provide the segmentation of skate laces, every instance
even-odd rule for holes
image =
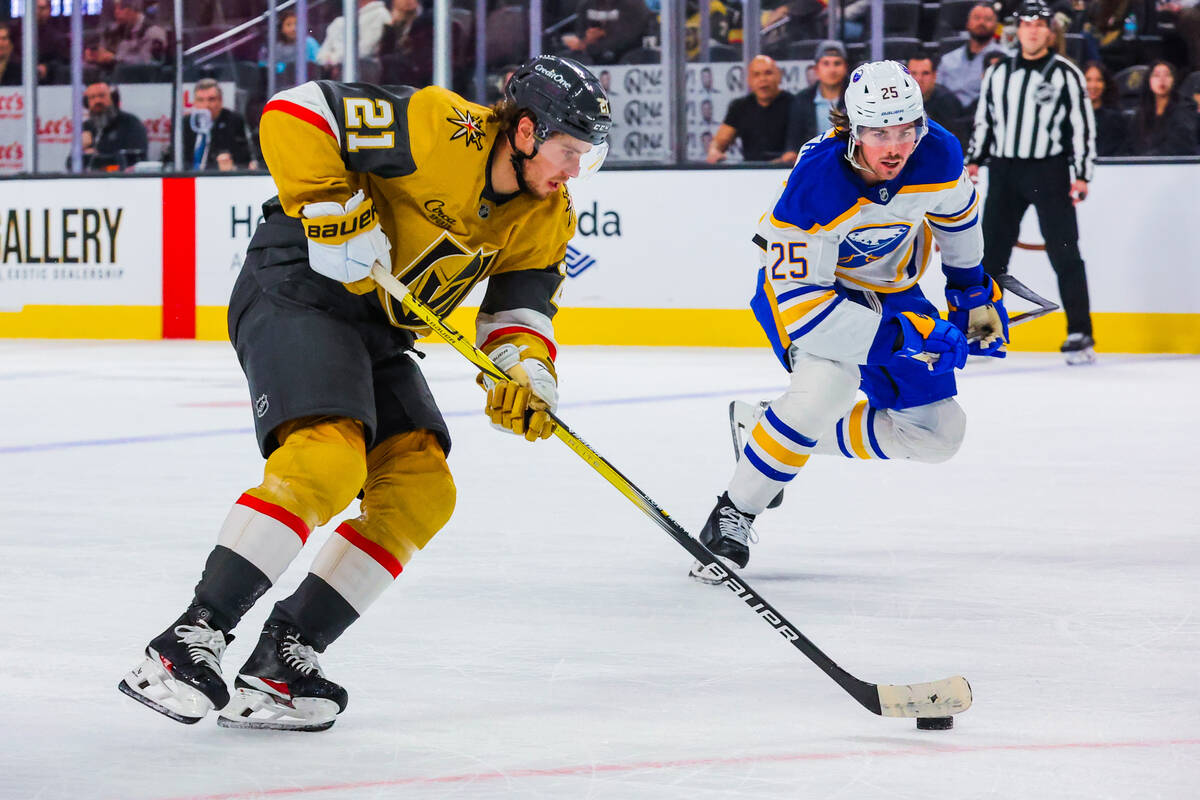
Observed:
[[[220,673],[220,661],[227,644],[223,631],[211,629],[205,622],[201,621],[196,625],[178,625],[173,629],[180,642],[186,646],[190,657],[195,664],[202,664]]]
[[[726,506],[719,509],[720,518],[718,522],[718,528],[722,536],[734,539],[744,545],[758,542],[758,537],[752,526],[751,521],[734,507]]]
[[[310,646],[302,643],[295,634],[289,634],[281,645],[280,650],[286,664],[295,669],[307,675],[315,674],[323,678],[323,673],[319,665],[315,650]]]

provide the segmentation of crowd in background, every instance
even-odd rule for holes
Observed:
[[[1097,124],[1097,153],[1102,156],[1180,156],[1200,153],[1200,2],[1193,0],[1060,0],[1054,4],[1055,49],[1083,69]],[[835,1],[835,39],[828,38],[830,9],[825,0],[763,0],[759,52],[747,72],[747,95],[731,103],[721,125],[705,144],[708,162],[723,161],[732,142],[739,140],[744,161],[791,161],[804,141],[827,127],[828,111],[838,107],[849,71],[869,56],[871,0]],[[971,133],[982,72],[991,61],[1012,55],[1016,2],[885,0],[884,56],[905,63],[922,88],[929,116],[966,142]],[[269,65],[264,22],[186,61],[184,81],[194,83],[191,113],[184,124],[184,168],[217,170],[256,169],[255,124],[266,98],[267,71],[273,71],[276,90],[295,83],[298,29],[294,10],[277,15],[275,63]],[[86,118],[82,140],[88,168],[122,169],[146,154],[144,138],[119,106],[119,85],[174,80],[173,3],[148,0],[111,0],[86,19],[83,48]],[[545,0],[543,48],[594,65],[658,63],[660,0]],[[433,27],[430,0],[358,0],[358,81],[425,86],[433,81]],[[486,20],[486,87],[475,87],[475,2],[454,0],[451,39],[454,88],[469,97],[494,100],[509,69],[529,53],[528,8],[491,0]],[[709,41],[700,41],[700,0],[689,0],[686,20],[688,60],[742,62],[743,8],[733,0],[709,0]],[[345,60],[341,1],[311,0],[302,44],[307,78],[341,78]],[[61,0],[36,0],[39,83],[62,84],[70,81],[68,24]],[[188,48],[265,12],[267,0],[187,0],[183,44]],[[0,86],[21,85],[21,18],[7,19],[15,3],[0,8]],[[812,61],[806,87],[793,94],[782,89],[778,61]],[[237,97],[222,97],[221,82],[235,83]]]

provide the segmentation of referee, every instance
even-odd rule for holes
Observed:
[[[977,176],[979,164],[990,157],[988,190],[982,225],[985,247],[983,267],[992,277],[1005,274],[1025,211],[1031,203],[1036,211],[1049,259],[1057,275],[1061,299],[1066,314],[1068,336],[1061,348],[1068,364],[1085,364],[1095,361],[1085,266],[1078,247],[1078,228],[1074,205],[1086,199],[1093,170],[1095,124],[1082,73],[1068,60],[1052,52],[1050,47],[1056,35],[1051,25],[1051,10],[1042,0],[1027,0],[1018,11],[1019,53],[996,63],[985,72],[966,161],[972,180]]]

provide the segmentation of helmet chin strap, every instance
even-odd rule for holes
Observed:
[[[850,136],[846,154],[844,156],[847,161],[857,170],[868,173],[876,177],[883,177],[868,166],[864,164],[860,164],[855,157],[855,143],[854,135],[850,133]]]
[[[520,192],[528,193],[531,189],[524,176],[525,164],[537,156],[539,147],[536,137],[534,137],[533,151],[531,155],[526,155],[518,149],[515,143],[515,128],[508,131],[507,136],[511,148],[510,161],[513,167]]]

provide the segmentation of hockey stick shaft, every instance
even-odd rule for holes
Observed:
[[[556,424],[555,435],[708,569],[709,575],[717,578],[763,620],[820,668],[857,701],[875,714],[904,717],[945,716],[965,710],[971,703],[970,687],[964,678],[957,677],[916,685],[876,685],[861,680],[846,672],[742,579],[733,577],[715,556],[676,522],[649,497],[565,424],[557,415],[549,413]],[[436,315],[384,267],[377,263],[372,270],[373,279],[403,306],[480,370],[499,380],[508,380],[508,376],[468,339]]]

